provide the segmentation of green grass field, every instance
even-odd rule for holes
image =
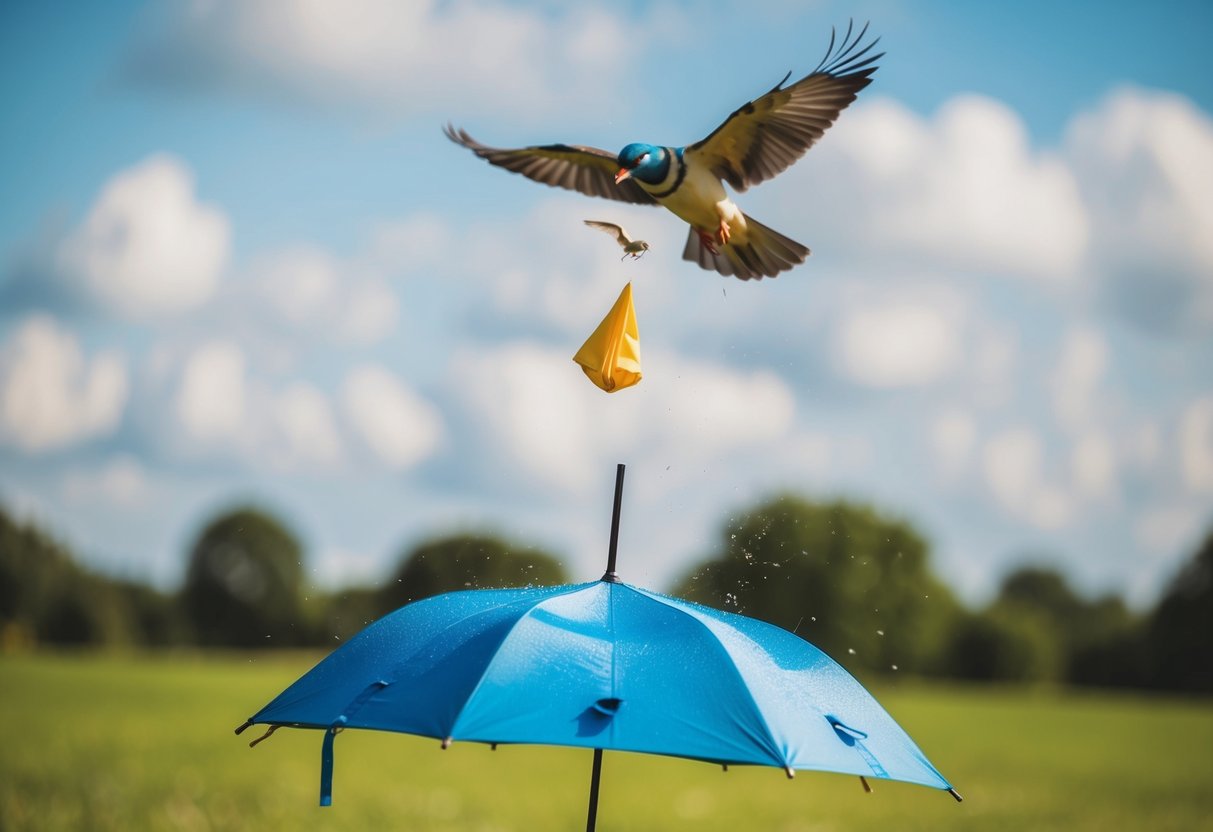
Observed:
[[[285,729],[254,749],[231,730],[312,664],[314,656],[281,654],[272,656],[113,657],[40,655],[0,658],[0,830],[444,830],[574,830],[583,828],[591,752],[539,747],[489,748],[457,744],[444,753],[434,740],[351,730],[337,738],[333,807],[317,808],[320,733]],[[940,687],[905,684],[876,686],[876,695],[966,798],[959,806],[945,792],[875,781],[873,794],[864,794],[856,777],[801,772],[792,782],[774,769],[721,769],[706,764],[626,754],[605,755],[599,830],[776,830],[784,832],[841,832],[845,830],[1213,830],[1213,704],[1101,694]]]

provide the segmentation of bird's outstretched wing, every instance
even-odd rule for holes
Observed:
[[[790,73],[768,93],[738,109],[705,139],[688,147],[686,154],[705,165],[739,192],[777,175],[802,156],[868,84],[877,68],[875,63],[884,53],[868,55],[879,39],[860,47],[868,28],[866,24],[853,38],[851,24],[836,50],[834,32],[824,58],[812,73],[787,87],[782,87]]]
[[[584,220],[583,222],[588,226],[605,232],[612,236],[620,246],[625,246],[632,242],[626,231],[622,226],[604,221]]]
[[[636,182],[629,180],[616,184],[614,178],[617,168],[616,155],[597,148],[557,144],[516,149],[497,149],[480,144],[465,131],[448,124],[444,129],[447,137],[494,165],[523,175],[542,184],[574,190],[587,195],[638,204],[656,204],[655,200],[646,193]]]

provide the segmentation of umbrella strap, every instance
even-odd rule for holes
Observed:
[[[349,720],[371,697],[389,684],[387,681],[379,680],[367,686],[344,710],[326,731],[322,745],[321,762],[320,807],[330,806],[332,801],[333,745],[336,733],[342,730]]]
[[[333,744],[336,732],[340,730],[338,726],[333,726],[325,731],[324,739],[322,744],[321,761],[320,806],[330,806],[332,801],[332,783],[334,754],[333,753]]]

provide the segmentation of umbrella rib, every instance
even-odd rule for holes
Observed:
[[[501,648],[511,637],[521,622],[529,617],[547,601],[557,598],[561,598],[596,586],[601,582],[592,582],[585,584],[573,585],[569,592],[557,593],[547,596],[532,605],[516,618],[499,643],[498,648],[493,654],[480,673],[476,683],[460,705],[450,726],[448,739],[455,737],[456,729],[468,706],[477,695],[490,671],[496,663],[501,653]]]
[[[297,708],[307,701],[325,696],[324,691],[316,690],[304,692],[302,688],[291,698],[284,698],[324,662],[321,662],[249,718],[248,724],[278,725],[286,727],[325,729],[331,725],[331,719],[326,721],[292,721],[260,718],[268,711],[276,711]],[[459,617],[446,624],[438,635],[419,646],[408,656],[395,662],[386,674],[381,674],[382,678],[391,683],[399,676],[400,669],[407,666],[412,659],[436,638],[472,618],[494,612],[512,605],[509,601],[490,607],[483,608]],[[367,628],[336,651],[344,651],[359,643],[361,637],[372,628]],[[568,586],[569,592],[595,585],[593,582]],[[403,607],[374,623],[379,624],[401,611]],[[548,594],[544,599],[570,594],[565,592]],[[423,598],[413,603],[424,603],[435,598]]]
[[[779,746],[768,722],[754,697],[749,685],[734,661],[732,655],[709,626],[693,610],[681,605],[673,603],[663,596],[629,585],[625,585],[629,589],[649,599],[685,615],[694,621],[708,633],[713,644],[729,658],[728,664],[739,681],[753,712],[765,735],[767,749],[791,776],[791,763],[787,755]]]

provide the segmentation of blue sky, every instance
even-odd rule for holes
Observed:
[[[1213,520],[1213,73],[1202,38],[1213,26],[1208,3],[1113,4],[793,3],[711,4],[503,2],[295,4],[204,0],[175,4],[6,4],[0,14],[0,183],[0,502],[50,526],[97,567],[170,586],[181,577],[182,551],[213,511],[249,498],[280,512],[304,538],[314,579],[329,586],[381,576],[411,540],[453,527],[487,529],[560,551],[578,579],[600,573],[615,461],[630,465],[621,561],[626,579],[663,587],[709,550],[731,513],[778,490],[865,499],[917,523],[931,539],[938,569],[970,600],[986,596],[1009,565],[1027,557],[1061,566],[1088,592],[1115,590],[1149,603]],[[616,150],[627,142],[692,143],[784,75],[816,66],[834,25],[868,18],[887,53],[873,83],[801,163],[737,199],[744,210],[814,249],[807,265],[751,285],[703,272],[679,259],[685,230],[672,214],[561,193],[490,168],[440,135],[448,119],[497,146],[563,141]],[[629,279],[634,285],[646,376],[639,386],[608,397],[589,385],[569,359]],[[581,218],[619,220],[654,246],[641,262],[621,264],[607,239],[582,227]]]

